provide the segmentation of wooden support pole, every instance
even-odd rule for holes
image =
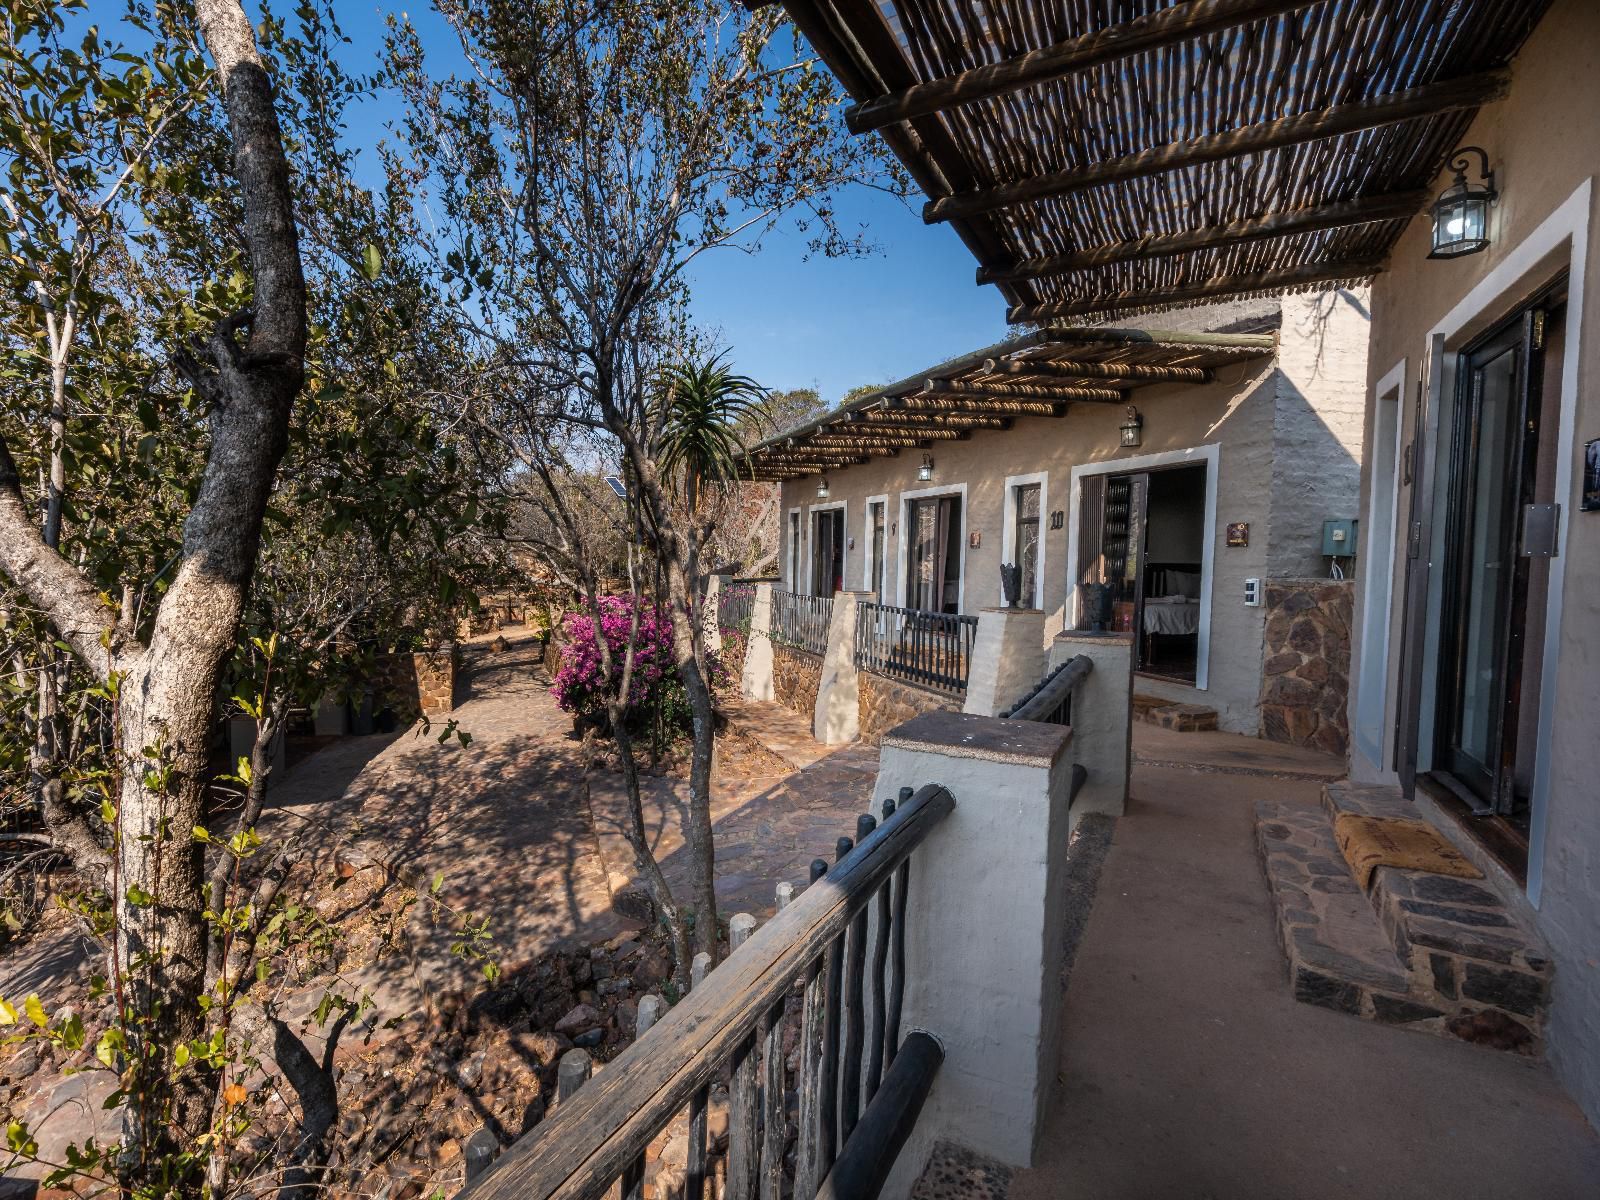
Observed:
[[[1317,264],[1213,279],[1193,286],[1157,291],[1125,293],[1088,300],[1013,306],[1006,317],[1010,323],[1032,322],[1123,309],[1201,300],[1218,296],[1255,292],[1274,292],[1287,288],[1368,278],[1378,273],[1383,265],[1377,259],[1331,264]]]
[[[934,395],[950,395],[968,397],[979,400],[1074,401],[1121,403],[1125,400],[1122,390],[1109,387],[1074,387],[1054,385],[1029,385],[1023,384],[997,385],[976,382],[936,380],[926,380],[925,392]]]
[[[907,87],[846,109],[846,128],[858,134],[1091,69],[1146,51],[1184,41],[1309,5],[1314,0],[1194,0],[995,63]]]
[[[1001,359],[984,363],[984,374],[1008,376],[1039,376],[1068,379],[1113,379],[1127,384],[1163,382],[1184,383],[1203,383],[1211,381],[1213,374],[1209,368],[1179,367],[1149,364],[1109,363],[1031,359]]]
[[[1384,96],[1363,99],[1149,149],[1079,169],[1047,173],[991,188],[934,199],[924,206],[924,220],[929,223],[974,216],[1000,208],[1205,163],[1320,140],[1403,121],[1473,108],[1503,97],[1509,82],[1509,69],[1498,69],[1447,81],[1423,85]]]
[[[565,1052],[558,1061],[557,1076],[557,1104],[568,1101],[590,1077],[592,1072],[592,1061],[587,1051],[581,1048],[575,1048]]]
[[[1219,226],[1090,247],[1070,253],[1021,260],[1009,266],[994,268],[978,267],[977,280],[980,284],[1012,283],[1112,265],[1208,249],[1225,248],[1255,241],[1411,217],[1423,209],[1432,197],[1425,190],[1360,198],[1238,220]]]

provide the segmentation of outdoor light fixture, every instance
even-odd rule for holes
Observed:
[[[830,491],[829,484],[826,476],[822,476],[819,480],[816,491],[816,494],[819,499],[824,499],[828,498]]]
[[[934,464],[931,455],[925,453],[919,466],[917,474],[918,481],[930,481],[933,477],[933,468]]]
[[[1143,420],[1136,407],[1129,405],[1126,411],[1126,417],[1120,428],[1120,445],[1124,448],[1136,448],[1142,444],[1142,434]]]
[[[1445,259],[1477,253],[1488,247],[1488,211],[1497,194],[1485,151],[1477,146],[1465,146],[1454,152],[1449,165],[1456,172],[1452,183],[1432,205],[1432,248],[1428,258]],[[1481,186],[1467,183],[1466,172],[1472,153],[1479,157]]]

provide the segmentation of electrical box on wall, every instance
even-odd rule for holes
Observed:
[[[1263,602],[1261,582],[1260,578],[1251,577],[1244,580],[1244,605],[1249,606],[1260,606]]]
[[[1358,520],[1353,519],[1332,519],[1324,521],[1321,554],[1328,557],[1353,557],[1356,552]]]

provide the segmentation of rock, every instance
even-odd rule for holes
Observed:
[[[41,1064],[41,1055],[38,1046],[30,1043],[23,1045],[12,1054],[5,1064],[4,1077],[15,1082],[26,1080],[38,1070]]]
[[[631,957],[641,950],[641,943],[635,938],[630,935],[623,935],[614,939],[606,945],[612,952],[615,959],[619,960]]]
[[[447,1165],[461,1156],[461,1145],[455,1138],[448,1138],[438,1147],[433,1156],[436,1163],[440,1165]]]
[[[596,1026],[600,1021],[600,1014],[589,1003],[580,1003],[569,1011],[555,1023],[554,1029],[557,1033],[571,1036]]]
[[[587,1049],[599,1046],[604,1041],[605,1033],[604,1028],[596,1027],[574,1036],[572,1042],[574,1047]]]
[[[466,1087],[475,1087],[481,1079],[483,1074],[486,1052],[479,1051],[465,1058],[457,1067],[457,1076],[462,1085]]]
[[[613,996],[621,994],[627,991],[631,985],[631,981],[625,977],[615,977],[602,980],[596,987],[601,996]]]
[[[632,980],[636,989],[644,991],[658,986],[670,977],[671,967],[666,955],[656,948],[650,948],[641,955],[632,972]]]
[[[1498,1049],[1522,1052],[1531,1049],[1534,1037],[1528,1029],[1506,1014],[1495,1010],[1481,1010],[1477,1012],[1465,1012],[1448,1020],[1445,1026],[1451,1034],[1465,1041]]]

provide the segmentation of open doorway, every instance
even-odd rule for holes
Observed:
[[[1134,634],[1134,667],[1142,673],[1198,686],[1207,541],[1208,463],[1185,462],[1137,471],[1087,475],[1082,478],[1078,538],[1079,628],[1094,627],[1094,599],[1104,596],[1108,628]]]
[[[830,597],[843,588],[845,540],[845,514],[842,506],[824,510],[813,510],[814,528],[812,542],[812,595]]]

